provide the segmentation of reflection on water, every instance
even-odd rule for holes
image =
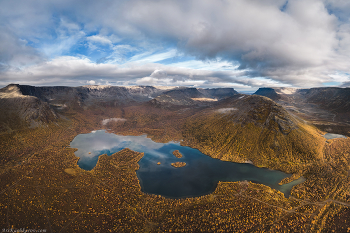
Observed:
[[[70,145],[73,148],[77,148],[75,155],[80,158],[78,164],[82,169],[89,170],[93,169],[96,165],[99,156],[103,154],[110,155],[125,148],[140,152],[145,152],[143,158],[139,161],[140,169],[136,171],[143,192],[160,195],[167,197],[176,198],[193,197],[205,195],[214,191],[219,181],[241,181],[246,180],[267,185],[282,192],[288,197],[293,186],[304,181],[303,177],[286,185],[277,185],[283,178],[291,176],[289,174],[264,168],[258,168],[250,164],[242,164],[223,161],[206,156],[196,149],[182,146],[178,143],[157,143],[146,137],[146,135],[138,136],[123,136],[107,133],[103,130],[99,130],[86,134],[81,134],[74,138]],[[187,166],[179,168],[175,168],[170,165],[175,162],[185,162]],[[178,159],[171,153],[175,150],[179,150],[183,157]],[[160,165],[156,164],[160,161]]]

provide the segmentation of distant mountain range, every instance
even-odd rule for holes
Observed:
[[[143,104],[168,109],[190,107],[190,106],[198,108],[218,105],[223,103],[223,100],[235,96],[247,96],[240,94],[232,88],[216,88],[208,89],[198,88],[176,87],[132,86],[127,87],[117,86],[100,86],[96,85],[75,87],[56,86],[50,87],[38,87],[26,85],[10,84],[0,90],[0,131],[6,131],[16,129],[23,127],[36,127],[47,123],[60,117],[62,113],[68,110],[82,110],[96,106],[116,107]],[[298,89],[290,88],[261,88],[253,94],[267,97],[279,104],[295,117],[300,117],[318,125],[326,125],[323,127],[334,128],[331,123],[341,123],[345,128],[345,135],[347,131],[347,125],[350,121],[350,88],[340,88],[329,87],[325,88]]]
[[[0,110],[0,131],[5,131],[20,128],[27,124],[30,127],[34,127],[39,126],[59,117],[59,113],[68,109],[85,109],[95,105],[110,106],[123,106],[147,102],[153,99],[152,104],[163,107],[177,105],[192,105],[201,104],[207,101],[220,99],[238,94],[233,88],[226,88],[204,89],[198,88],[166,87],[140,86],[120,87],[122,86],[100,86],[96,85],[76,87],[57,86],[49,87],[38,87],[26,85],[10,84],[0,90]]]
[[[253,94],[258,95],[265,96],[282,105],[287,110],[292,114],[294,114],[316,125],[323,130],[333,132],[349,135],[350,137],[350,88],[325,87],[323,88],[299,89],[289,88],[261,88]]]

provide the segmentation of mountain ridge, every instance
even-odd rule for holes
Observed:
[[[322,130],[334,133],[347,135],[350,136],[350,88],[330,87],[325,87],[305,89],[277,88],[269,87],[271,88],[260,88],[253,94],[264,96],[270,98],[283,106],[288,111],[292,114],[297,116],[312,123]]]

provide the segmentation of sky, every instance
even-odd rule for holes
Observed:
[[[350,0],[142,0],[0,0],[0,87],[13,83],[42,86],[120,85],[184,86],[208,88],[219,87],[232,87],[239,91],[253,91],[261,87],[292,87],[303,88],[333,86],[350,87]]]

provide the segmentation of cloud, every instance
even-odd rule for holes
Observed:
[[[155,72],[154,70],[150,76],[153,77],[161,78],[163,77],[167,77],[167,72],[163,70],[160,70],[156,69]]]
[[[112,44],[111,40],[108,39],[108,38],[98,35],[95,35],[87,37],[87,40],[100,43],[103,44],[111,45]]]
[[[27,65],[34,64],[44,59],[40,53],[31,47],[27,45],[27,41],[19,39],[9,29],[0,26],[0,64],[3,66],[0,66],[0,72],[11,67],[21,67]]]
[[[147,6],[147,13],[135,7],[134,11],[140,11],[144,14],[133,19],[142,31],[151,30],[158,35],[162,34],[168,37],[177,38],[181,49],[202,60],[220,57],[230,61],[238,61],[243,69],[251,69],[250,76],[266,76],[276,80],[293,84],[300,84],[300,79],[310,78],[307,71],[313,68],[331,64],[335,56],[336,36],[336,18],[328,13],[320,1],[289,1],[284,12],[279,9],[280,5],[264,4],[257,1],[234,1],[228,2],[222,1],[213,3],[213,1],[203,1],[195,6],[192,0],[189,9],[183,10],[189,4],[181,4],[173,5],[167,1],[157,7],[153,4]],[[316,68],[311,76],[319,76],[320,72]],[[161,7],[165,11],[158,11]]]
[[[151,54],[150,53],[149,51],[144,53],[133,56],[129,61],[129,62],[146,63],[153,63],[165,60],[166,59],[172,58],[176,56],[177,54],[177,50],[175,49],[170,49],[169,51]]]
[[[116,85],[158,85],[187,86],[223,86],[241,86],[257,84],[258,85],[269,84],[270,80],[261,81],[257,82],[252,79],[243,78],[244,71],[217,71],[201,70],[177,67],[166,65],[150,63],[142,65],[136,65],[132,63],[122,66],[114,64],[97,64],[85,57],[61,56],[50,61],[46,61],[36,65],[26,67],[22,69],[9,69],[0,76],[0,85],[6,86],[9,83],[16,83],[34,85],[61,85],[76,86],[88,84],[99,84],[103,85],[107,84]]]
[[[349,70],[349,65],[345,65],[344,58],[348,63],[350,59],[341,52],[347,50],[349,31],[342,25],[343,30],[338,32],[339,27],[336,15],[329,13],[324,2],[314,0],[278,1],[274,2],[270,1],[205,1],[179,1],[175,2],[165,1],[146,1],[135,1],[131,4],[126,6],[128,10],[125,17],[129,27],[134,29],[129,31],[153,38],[161,38],[172,41],[176,41],[179,49],[202,60],[210,60],[219,57],[225,60],[233,62],[239,61],[241,69],[250,69],[249,77],[267,77],[286,84],[302,86],[304,81],[307,80],[307,85],[318,85],[331,79],[327,74],[341,70]],[[284,5],[284,10],[279,9]]]
[[[273,85],[302,87],[321,86],[325,83],[333,82],[350,83],[349,75],[343,75],[340,82],[337,73],[347,74],[350,70],[350,3],[346,0],[237,0],[233,1],[197,0],[159,1],[155,0],[105,1],[83,1],[53,0],[49,2],[42,0],[34,0],[30,3],[24,0],[0,1],[0,83],[12,80],[26,81],[34,83],[55,83],[63,78],[69,84],[104,79],[115,83],[163,83],[185,85],[230,85],[258,87],[262,85]],[[156,69],[165,71],[166,75],[160,75],[153,73]],[[170,61],[175,57],[186,57],[190,59]]]

